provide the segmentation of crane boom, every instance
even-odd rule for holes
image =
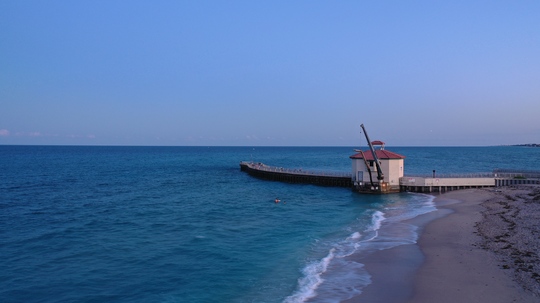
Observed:
[[[378,174],[377,178],[379,181],[379,182],[383,180],[384,179],[384,175],[380,166],[379,161],[376,155],[376,153],[371,142],[363,124],[361,124],[361,127],[364,133],[370,149],[374,159],[376,166],[377,170],[377,174]]]

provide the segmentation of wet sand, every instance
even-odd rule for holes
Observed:
[[[358,262],[363,262],[372,276],[372,284],[366,287],[360,295],[344,302],[352,303],[361,302],[409,303],[438,302],[540,302],[540,199],[540,186],[522,186],[499,189],[472,189],[455,191],[437,196],[435,200],[438,210],[410,221],[414,225],[420,226],[420,237],[417,245],[404,245],[375,254]]]

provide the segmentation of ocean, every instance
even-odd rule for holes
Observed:
[[[360,294],[373,278],[362,264],[346,257],[357,254],[370,255],[391,247],[416,243],[418,228],[404,221],[435,210],[432,195],[409,193],[382,195],[362,195],[345,188],[283,183],[261,180],[240,171],[239,161],[253,161],[290,168],[350,172],[353,147],[131,147],[109,146],[0,146],[0,302],[297,302],[337,302]],[[491,172],[494,168],[540,170],[540,148],[499,146],[495,147],[386,147],[405,156],[405,175],[441,173]]]

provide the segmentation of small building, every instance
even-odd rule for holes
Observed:
[[[380,175],[371,150],[364,151],[358,150],[358,152],[350,157],[352,161],[352,179],[354,187],[361,192],[391,193],[400,191],[400,179],[404,174],[404,162],[405,156],[384,149],[385,142],[379,141],[370,142],[379,161],[381,171]],[[383,179],[379,181],[379,174]],[[374,147],[380,146],[379,148]]]

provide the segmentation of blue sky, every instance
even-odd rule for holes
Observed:
[[[395,146],[458,146],[540,143],[540,1],[56,1],[0,1],[0,144],[137,145],[357,146],[366,144],[358,125],[364,123],[371,137]]]

